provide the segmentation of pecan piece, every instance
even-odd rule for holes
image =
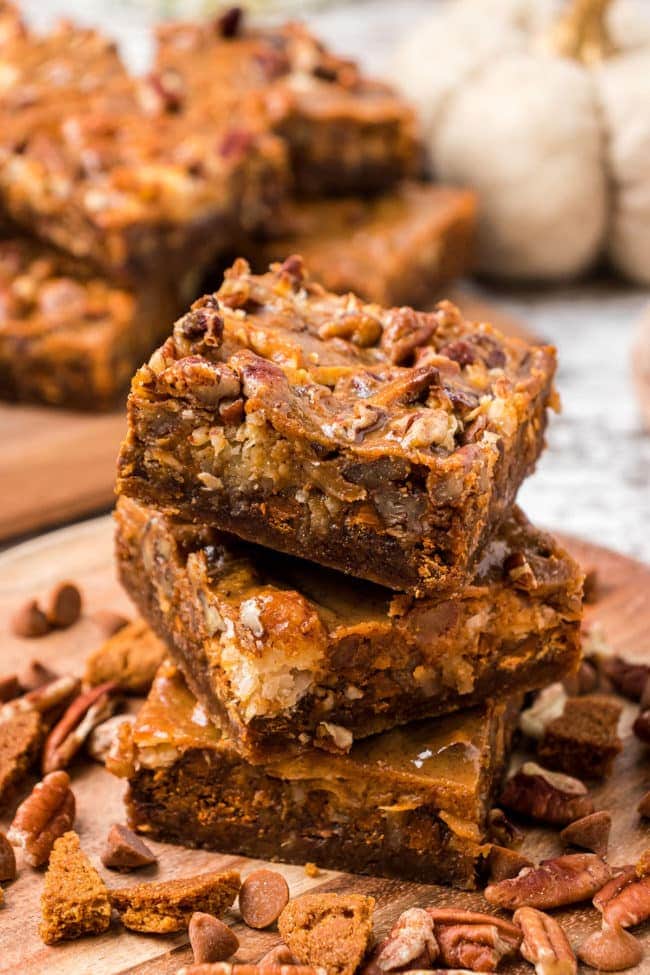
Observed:
[[[215,406],[223,399],[235,399],[240,395],[241,387],[237,374],[226,364],[209,362],[197,355],[189,355],[167,367],[158,377],[159,387],[167,389],[171,395],[183,397],[202,406]]]
[[[578,957],[587,965],[601,972],[620,971],[634,967],[640,963],[643,957],[643,949],[640,943],[633,935],[619,927],[604,925],[602,929],[591,935],[578,949]]]
[[[224,38],[231,38],[237,35],[242,27],[243,19],[243,9],[237,5],[224,10],[215,20],[215,31]]]
[[[520,847],[524,839],[524,832],[512,823],[501,809],[494,807],[488,812],[488,832],[490,837],[497,845],[510,848],[516,848]]]
[[[564,931],[555,919],[533,908],[523,907],[515,912],[513,920],[523,931],[523,940],[520,951],[523,957],[535,967],[536,975],[577,975],[577,960]]]
[[[595,853],[600,856],[606,856],[612,822],[611,815],[605,811],[598,811],[573,822],[563,829],[560,835],[563,841],[568,845],[577,846]]]
[[[575,820],[590,814],[594,811],[593,803],[584,784],[577,779],[560,773],[551,772],[532,762],[526,762],[506,783],[500,799],[501,804],[510,810],[537,821],[559,826],[564,826]]]
[[[534,907],[543,910],[579,902],[590,898],[611,878],[611,870],[602,859],[594,854],[570,854],[541,862],[539,867],[532,869],[526,868],[515,877],[488,886],[483,894],[491,905],[512,910],[526,906]]]
[[[519,947],[521,940],[521,932],[516,926],[500,918],[486,914],[452,909],[430,908],[426,910],[434,923],[434,933],[439,946],[441,962],[448,968],[468,968],[474,971],[496,971],[501,959],[514,953]]]
[[[76,808],[75,798],[70,786],[69,776],[63,771],[56,771],[48,775],[36,785],[31,793],[18,808],[8,833],[10,843],[23,849],[26,862],[31,866],[38,867],[47,861],[56,839],[71,829],[74,821]]]
[[[52,715],[61,711],[78,692],[80,687],[79,679],[70,675],[65,675],[31,691],[24,695],[5,704],[0,707],[0,720],[4,721],[19,713],[34,712],[44,716],[46,720],[51,719]]]
[[[66,767],[81,748],[89,734],[95,727],[113,714],[116,704],[115,698],[111,696],[118,686],[115,682],[108,682],[91,689],[79,695],[52,730],[46,741],[42,762],[43,773],[49,773]]]
[[[626,928],[642,923],[650,917],[650,877],[637,878],[636,871],[619,889],[611,898],[602,903],[602,915],[605,922],[610,925]]]
[[[439,951],[433,928],[433,920],[425,909],[413,908],[402,913],[386,937],[374,950],[362,970],[362,975],[376,975],[380,972],[403,970],[410,967],[430,968],[432,963],[438,957]]]

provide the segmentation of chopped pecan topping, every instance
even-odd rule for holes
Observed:
[[[116,704],[113,693],[117,688],[116,682],[109,682],[93,688],[79,695],[52,730],[45,744],[42,765],[44,773],[52,772],[66,767],[81,748],[89,734],[95,727],[113,714]]]
[[[500,799],[501,804],[510,810],[538,821],[563,826],[592,813],[595,809],[585,786],[579,780],[563,774],[551,772],[531,762],[527,762],[507,781]]]
[[[196,355],[192,355],[179,360],[164,370],[158,378],[159,388],[169,388],[175,395],[182,396],[203,406],[216,406],[221,400],[237,398],[241,391],[241,385],[235,372],[223,363],[212,363]]]
[[[533,590],[537,587],[537,580],[535,574],[526,558],[522,552],[512,552],[506,558],[504,562],[504,571],[507,576],[515,587],[521,589],[528,591]]]
[[[10,843],[23,849],[26,862],[31,866],[38,867],[47,861],[56,839],[71,829],[75,818],[75,798],[70,786],[69,776],[63,771],[56,771],[48,775],[36,785],[31,793],[18,808],[8,833]]]
[[[577,975],[577,960],[564,931],[555,919],[533,908],[523,907],[515,912],[513,920],[523,931],[523,940],[520,951],[523,957],[535,967],[536,975]]]
[[[527,906],[544,910],[579,902],[591,898],[611,878],[611,870],[600,857],[593,854],[571,854],[542,862],[538,868],[522,870],[516,877],[488,886],[484,893],[486,900],[495,906],[512,910]]]

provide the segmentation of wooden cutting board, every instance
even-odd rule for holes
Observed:
[[[0,558],[0,645],[2,649],[2,672],[10,673],[35,656],[57,669],[81,672],[86,654],[102,639],[88,615],[101,607],[133,613],[115,578],[112,554],[112,524],[109,516],[53,532],[5,552]],[[184,935],[162,937],[137,935],[115,926],[106,935],[52,947],[43,946],[37,935],[42,874],[23,866],[16,882],[5,887],[6,901],[0,912],[0,973],[75,975],[169,975],[191,959]],[[650,661],[650,568],[601,548],[568,539],[567,544],[586,567],[597,569],[601,584],[600,600],[588,612],[602,624],[615,649],[631,658]],[[648,826],[640,823],[635,809],[640,797],[650,786],[650,769],[646,753],[629,732],[635,708],[625,707],[625,748],[611,780],[593,790],[597,808],[610,809],[615,817],[609,854],[615,864],[634,862],[650,840]],[[309,879],[301,867],[277,866],[286,875],[293,896],[311,889],[366,892],[377,898],[376,931],[380,935],[407,906],[432,904],[486,910],[482,895],[455,892],[448,889],[326,872]],[[78,810],[77,826],[83,846],[96,864],[110,823],[123,821],[122,796],[125,785],[97,765],[79,764],[72,771]],[[44,596],[52,584],[64,578],[74,579],[84,588],[84,618],[72,628],[34,641],[17,638],[10,632],[10,615],[27,598]],[[158,869],[144,872],[138,879],[169,878],[232,865],[245,871],[254,863],[250,860],[152,843],[161,857]],[[231,915],[241,941],[240,958],[254,961],[277,940],[277,934],[247,930]],[[588,906],[559,913],[575,945],[597,926],[596,912]],[[556,833],[543,830],[529,831],[524,850],[535,860],[560,852]],[[650,930],[639,931],[647,952],[645,972],[650,971]],[[103,870],[109,885],[118,886],[133,880]],[[503,967],[503,972],[531,973],[529,966],[519,963]]]
[[[87,414],[49,408],[4,404],[0,403],[0,484],[2,488],[2,504],[0,508],[0,542],[108,509],[112,505],[116,458],[125,430],[124,410],[120,409],[108,414]],[[495,307],[460,292],[454,296],[467,316],[492,321],[507,333],[530,337],[521,324]]]

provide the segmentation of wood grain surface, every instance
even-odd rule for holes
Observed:
[[[112,554],[112,524],[109,516],[59,530],[9,550],[0,557],[0,645],[2,649],[2,672],[12,672],[35,656],[57,669],[81,672],[85,655],[99,643],[101,635],[88,616],[97,609],[108,608],[133,613],[115,578]],[[18,880],[5,888],[6,902],[0,913],[0,973],[99,975],[169,975],[191,959],[185,936],[142,936],[114,926],[105,935],[51,947],[43,946],[37,934],[42,873],[21,865]],[[567,542],[585,566],[598,568],[602,595],[589,613],[600,621],[614,647],[631,658],[650,660],[650,569],[623,556],[583,543]],[[625,748],[611,780],[593,790],[597,808],[611,809],[614,819],[609,858],[616,864],[634,861],[649,842],[648,828],[637,819],[636,806],[641,794],[650,787],[650,771],[646,753],[629,733],[634,709],[627,706],[624,726]],[[400,912],[409,906],[431,904],[490,910],[480,895],[455,892],[445,888],[358,877],[323,871],[317,878],[308,878],[301,867],[277,866],[287,878],[294,896],[310,889],[368,892],[377,898],[376,931],[381,935]],[[96,865],[110,823],[123,821],[122,796],[125,785],[97,765],[80,763],[72,771],[78,809],[77,827],[83,846]],[[15,637],[10,630],[10,616],[26,597],[44,597],[52,584],[64,578],[74,579],[84,588],[84,617],[72,629],[29,641]],[[233,865],[247,872],[254,863],[250,860],[152,843],[160,857],[160,865],[143,873],[140,879],[170,878]],[[275,932],[253,932],[240,924],[235,911],[227,919],[234,923],[242,944],[239,957],[254,961],[279,938]],[[588,906],[558,913],[575,945],[597,926],[596,912]],[[556,832],[537,829],[528,833],[524,850],[536,860],[560,851]],[[133,880],[100,868],[109,885],[120,886]],[[639,972],[650,970],[650,931],[639,932],[649,954]],[[532,972],[523,962],[503,967],[505,973]]]
[[[112,505],[116,458],[125,430],[124,410],[120,408],[109,414],[89,414],[44,407],[0,404],[0,484],[2,488],[2,504],[0,508],[0,542],[108,509]],[[468,316],[493,322],[510,334],[530,337],[520,322],[491,305],[460,291],[453,295]]]

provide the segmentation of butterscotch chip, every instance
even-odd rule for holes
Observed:
[[[16,861],[14,851],[12,846],[4,833],[0,831],[0,882],[14,881],[16,874]]]
[[[229,927],[216,917],[202,912],[195,912],[191,917],[188,930],[189,938],[196,964],[220,962],[229,959],[239,949],[239,940],[236,935]]]
[[[317,865],[309,860],[304,866],[304,871],[307,876],[311,878],[314,878],[320,875],[320,871]]]
[[[197,911],[218,915],[232,905],[240,888],[240,875],[235,871],[205,873],[198,876],[152,883],[143,883],[111,892],[112,903],[124,925],[133,930],[145,933],[169,933],[186,929],[193,913]]]
[[[38,605],[37,601],[32,599],[25,603],[15,614],[12,619],[12,630],[15,635],[26,638],[35,638],[45,635],[50,632],[51,627],[45,614]]]
[[[106,931],[110,925],[111,909],[108,889],[80,847],[78,835],[71,831],[57,839],[51,853],[41,901],[42,920],[39,929],[40,936],[47,945],[63,940],[74,939],[86,934],[97,934]]]
[[[597,811],[573,822],[562,830],[560,836],[566,844],[576,846],[591,851],[603,857],[607,854],[608,844],[612,821],[611,813],[604,811]]]
[[[127,624],[97,648],[86,660],[85,683],[94,686],[113,680],[122,691],[137,694],[147,693],[152,683],[156,672],[166,654],[166,649],[162,643],[142,620],[138,619]]]
[[[129,619],[121,614],[110,610],[102,609],[91,614],[91,619],[104,633],[107,638],[113,635],[121,630],[129,623]]]
[[[77,622],[81,615],[82,603],[81,593],[76,585],[71,582],[64,582],[57,585],[51,592],[46,613],[47,620],[52,627],[66,628]]]
[[[157,858],[147,845],[132,831],[120,824],[113,824],[110,828],[101,858],[103,865],[108,868],[123,872],[151,865],[157,862]]]
[[[10,719],[0,721],[0,804],[4,803],[13,790],[36,762],[45,736],[45,728],[40,714],[35,709],[15,712]]]
[[[279,931],[286,944],[301,964],[323,967],[332,975],[353,975],[366,953],[372,932],[372,918],[375,902],[374,898],[361,895],[340,895],[332,893],[304,895],[290,902],[284,909],[278,921]]]
[[[284,877],[276,871],[265,869],[260,869],[252,872],[244,881],[239,894],[239,907],[242,918],[248,926],[257,929],[263,929],[268,927],[276,921],[289,901],[289,890],[288,885]]]

